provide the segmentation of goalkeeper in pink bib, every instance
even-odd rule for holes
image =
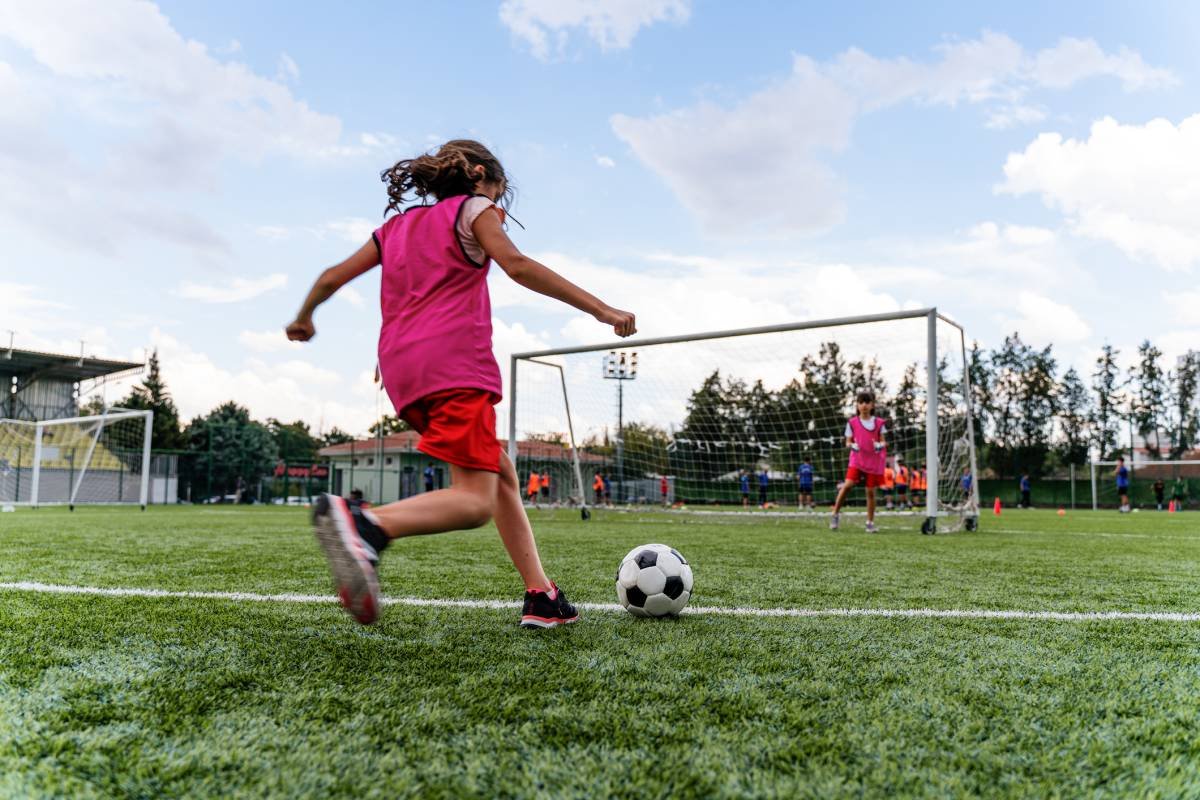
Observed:
[[[451,140],[434,153],[400,161],[382,174],[390,200],[387,211],[394,213],[353,256],[321,273],[287,332],[289,340],[308,341],[315,333],[313,314],[317,307],[352,279],[380,265],[382,326],[378,344],[379,376],[398,414],[421,436],[417,449],[450,464],[451,486],[366,510],[329,493],[321,496],[314,507],[314,532],[330,564],[341,603],[360,624],[375,622],[380,606],[377,569],[381,553],[396,538],[480,527],[492,519],[525,588],[521,626],[547,628],[577,620],[577,610],[545,572],[521,498],[516,469],[497,442],[495,404],[501,400],[501,376],[492,349],[492,320],[487,277],[492,260],[519,285],[577,308],[624,337],[635,333],[635,315],[613,308],[519,251],[502,228],[511,192],[504,169],[491,151],[475,140]]]
[[[875,400],[873,392],[863,390],[856,395],[857,414],[848,420],[845,430],[846,444],[850,451],[849,465],[844,482],[833,506],[830,528],[837,531],[840,521],[840,510],[848,494],[859,482],[865,485],[867,500],[867,514],[866,531],[873,534],[877,530],[874,521],[876,502],[876,488],[883,483],[886,461],[885,421],[874,414]]]

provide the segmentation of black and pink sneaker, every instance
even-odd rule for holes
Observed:
[[[378,618],[380,603],[377,569],[379,554],[377,548],[370,544],[364,533],[372,539],[375,533],[383,535],[381,530],[363,514],[361,508],[353,508],[341,497],[326,493],[320,496],[314,505],[313,516],[314,533],[327,559],[334,578],[339,599],[344,608],[361,624],[371,624]],[[367,526],[376,529],[364,531]]]
[[[575,607],[568,602],[564,594],[556,585],[551,584],[551,592],[530,590],[526,592],[522,613],[521,626],[528,628],[552,628],[562,624],[568,624],[576,622],[579,616]]]

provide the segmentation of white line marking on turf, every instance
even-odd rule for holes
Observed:
[[[1200,613],[1176,612],[1140,612],[1116,611],[1074,612],[989,609],[937,609],[829,608],[823,609],[698,606],[685,609],[685,615],[706,615],[752,617],[874,617],[893,618],[1038,620],[1043,621],[1145,621],[1200,622]],[[238,592],[174,591],[156,589],[95,587],[24,582],[0,583],[0,591],[121,597],[188,599],[207,599],[248,602],[306,604],[336,603],[334,596],[302,594],[261,594]],[[497,610],[518,609],[519,603],[499,600],[447,599],[404,597],[384,597],[382,604],[416,607],[446,607]],[[619,612],[625,610],[616,603],[581,603],[577,606],[586,611]]]

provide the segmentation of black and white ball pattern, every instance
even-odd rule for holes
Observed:
[[[633,549],[624,558],[617,573],[616,586],[618,600],[632,615],[646,617],[659,617],[678,614],[689,601],[693,587],[693,576],[691,567],[680,552],[664,544],[646,544]]]

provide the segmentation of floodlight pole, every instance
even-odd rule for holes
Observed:
[[[617,503],[624,503],[623,468],[623,383],[627,380],[635,380],[637,376],[637,360],[638,356],[636,351],[614,351],[609,352],[603,359],[603,378],[618,381],[618,426],[616,448],[617,476]]]

